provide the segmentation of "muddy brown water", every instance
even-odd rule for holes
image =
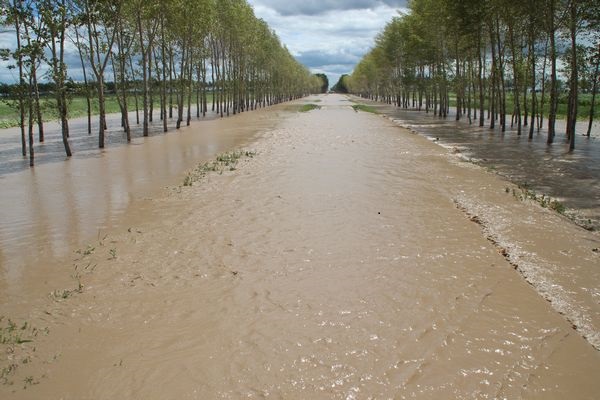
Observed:
[[[379,111],[393,118],[399,125],[415,131],[447,147],[461,152],[464,159],[493,170],[511,180],[532,190],[558,199],[569,209],[568,213],[583,226],[600,231],[600,125],[597,121],[593,126],[592,134],[589,138],[583,135],[587,131],[588,123],[581,121],[577,125],[576,150],[569,152],[564,133],[566,128],[563,120],[557,121],[557,136],[553,145],[547,145],[547,129],[536,130],[532,139],[528,139],[529,126],[523,127],[523,133],[519,136],[516,127],[507,127],[506,132],[501,132],[500,128],[490,129],[488,119],[485,127],[479,127],[476,120],[471,126],[465,117],[460,121],[455,121],[455,115],[451,114],[448,118],[441,118],[414,110],[407,110],[379,103],[368,102]]]
[[[62,260],[71,271],[78,264],[77,276],[47,277],[49,286],[70,290],[68,297],[30,295],[2,302],[0,313],[46,330],[2,356],[19,366],[0,389],[3,398],[111,399],[120,398],[238,399],[243,398],[325,399],[418,398],[595,399],[600,391],[600,354],[592,345],[598,325],[598,257],[591,249],[598,246],[598,237],[531,203],[521,202],[504,192],[508,183],[474,166],[460,162],[446,150],[375,115],[354,112],[341,95],[320,96],[322,109],[283,117],[250,145],[258,156],[241,161],[236,170],[209,175],[192,187],[157,194],[130,230],[110,230],[93,252]],[[580,311],[589,324],[585,331],[573,329],[568,307],[558,312],[558,300],[542,290],[551,279],[575,297],[571,309]],[[563,262],[569,274],[557,269],[544,276],[530,247],[550,265]],[[565,232],[558,249],[541,232]]]
[[[20,157],[18,129],[5,130],[1,135],[0,184],[2,188],[0,215],[0,256],[5,292],[14,297],[23,292],[29,279],[23,276],[53,273],[46,265],[49,259],[63,257],[72,252],[74,247],[86,248],[90,243],[104,236],[107,231],[123,224],[126,216],[135,219],[135,215],[146,208],[153,196],[167,185],[180,185],[185,171],[203,160],[207,161],[224,152],[230,151],[251,141],[264,130],[271,126],[284,109],[280,107],[270,112],[259,111],[251,117],[246,114],[220,120],[209,118],[175,132],[173,125],[168,135],[161,134],[162,124],[157,120],[151,129],[152,137],[142,138],[138,128],[131,144],[127,145],[122,131],[118,129],[119,115],[111,115],[108,122],[111,128],[107,134],[107,146],[105,150],[97,150],[97,135],[87,136],[86,119],[71,120],[71,142],[74,154],[71,160],[65,158],[57,123],[46,124],[46,143],[36,146],[36,167],[29,168],[27,159]]]

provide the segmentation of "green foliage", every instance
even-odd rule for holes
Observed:
[[[321,108],[319,105],[315,104],[305,104],[300,107],[299,112],[308,112],[316,109],[320,109]]]
[[[439,116],[446,116],[450,106],[455,106],[459,118],[461,109],[488,110],[496,115],[488,121],[503,123],[513,113],[530,113],[535,105],[537,115],[543,111],[545,118],[550,114],[550,98],[558,99],[557,117],[568,115],[567,98],[576,99],[575,93],[590,89],[597,73],[592,55],[597,53],[597,40],[592,40],[593,46],[584,48],[585,36],[597,37],[599,15],[597,1],[560,2],[545,0],[529,0],[517,3],[500,0],[479,1],[413,0],[408,3],[410,11],[392,19],[377,37],[374,46],[360,61],[347,81],[341,81],[350,92],[377,100],[384,100],[404,108],[434,108]],[[557,37],[559,41],[557,60],[563,65],[562,78],[573,82],[569,55],[573,46],[565,40],[572,30],[563,19],[574,8],[578,10],[574,22],[578,29],[578,73],[579,83],[574,92],[565,85],[557,89],[556,96],[550,92],[552,81],[559,86],[561,75],[554,77],[550,74],[552,56],[548,42],[548,36]],[[571,115],[582,119],[588,116],[590,111],[589,100],[578,100],[577,115]],[[549,14],[550,4],[556,6],[554,14]],[[544,86],[544,100],[541,92]]]
[[[327,93],[329,86],[329,81],[327,75],[320,73],[315,74],[315,76],[320,80],[321,84],[320,89],[320,93]]]
[[[40,329],[27,322],[17,323],[11,319],[4,316],[0,316],[0,353],[9,356],[0,358],[0,384],[7,385],[13,385],[14,376],[18,369],[32,362],[32,356],[35,351],[34,342],[39,335],[49,335],[49,328]],[[38,383],[32,380],[25,378],[26,385]]]
[[[354,104],[356,105],[352,105],[352,107],[356,112],[361,111],[371,113],[377,113],[377,111],[373,107],[363,104]]]
[[[183,182],[183,186],[193,186],[194,183],[199,181],[209,173],[214,172],[221,174],[225,171],[235,171],[237,167],[239,160],[244,157],[247,158],[252,158],[256,156],[256,153],[252,151],[236,151],[225,153],[220,155],[213,161],[201,164],[191,171],[186,174]]]
[[[347,74],[342,74],[337,83],[333,86],[331,90],[336,93],[340,93],[344,94],[349,93],[348,83],[349,75]]]

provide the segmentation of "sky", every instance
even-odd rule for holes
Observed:
[[[406,11],[406,0],[249,0],[255,11],[256,16],[265,20],[300,63],[304,64],[314,73],[325,73],[328,77],[331,87],[337,82],[341,74],[351,73],[354,67],[373,45],[376,36],[394,16],[398,16],[398,10]]]

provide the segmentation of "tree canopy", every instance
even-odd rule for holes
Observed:
[[[329,81],[327,75],[326,75],[322,73],[318,73],[314,75],[320,80],[320,92],[323,93],[327,93],[329,86]]]

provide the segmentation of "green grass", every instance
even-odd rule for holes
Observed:
[[[13,100],[4,99],[0,101],[0,128],[6,128],[19,126],[19,119],[18,110],[16,106],[17,102]],[[87,102],[85,97],[81,96],[76,96],[69,99],[68,114],[69,118],[75,118],[87,116]],[[41,101],[42,112],[44,121],[50,121],[57,120],[56,103],[54,99],[50,97],[43,97]],[[120,112],[119,104],[115,95],[107,95],[105,101],[105,108],[107,114]],[[92,115],[99,115],[99,103],[96,97],[91,102],[91,107]],[[135,97],[132,95],[128,97],[128,111],[135,111]],[[154,110],[160,109],[160,99],[156,94],[154,97]],[[138,108],[142,111],[142,96],[138,96]],[[207,96],[207,103],[214,101],[210,92]],[[196,106],[194,94],[192,97],[192,104]]]
[[[583,121],[588,120],[591,106],[591,94],[580,94],[578,97],[577,119]],[[567,106],[568,94],[561,94],[559,97],[559,101],[557,107],[557,119],[566,119],[568,104]],[[506,100],[506,109],[507,115],[511,115],[514,108],[514,97],[511,93],[507,93]],[[549,113],[549,96],[547,92],[545,96],[544,113],[546,120]],[[450,107],[456,107],[456,94],[450,94]],[[479,109],[478,94],[476,94],[476,98],[472,98],[472,108]],[[527,102],[528,112],[531,113],[531,97],[528,96]],[[538,107],[541,99],[541,93],[537,93]],[[524,113],[523,99],[521,97],[521,112]],[[488,104],[486,100],[485,107],[487,113]]]
[[[314,104],[310,103],[312,104],[305,104],[300,107],[299,112],[308,112],[317,109],[319,109],[322,108],[318,105]]]
[[[195,169],[189,172],[185,177],[183,182],[183,186],[193,186],[194,183],[199,181],[209,173],[214,172],[221,174],[226,170],[231,171],[235,171],[239,161],[242,157],[249,158],[253,158],[257,153],[250,151],[235,151],[226,153],[220,155],[213,161],[198,165]]]
[[[18,324],[9,318],[0,315],[0,354],[4,355],[0,359],[0,384],[5,385],[13,385],[17,370],[30,364],[33,360],[35,352],[35,340],[40,334],[45,335],[49,334],[49,328],[40,329],[36,328],[26,321]],[[26,386],[38,383],[31,375],[23,379]]]
[[[377,111],[373,107],[363,104],[355,104],[351,106],[356,112],[361,111],[371,113],[375,113],[376,115]]]

